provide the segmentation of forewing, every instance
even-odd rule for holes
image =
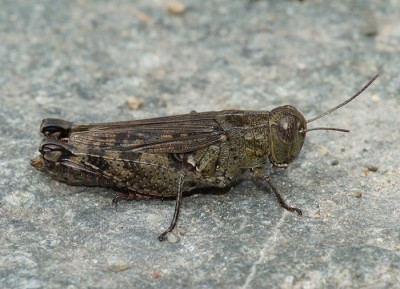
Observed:
[[[106,151],[125,152],[141,152],[143,151],[153,153],[184,153],[197,150],[208,146],[212,144],[226,140],[225,134],[223,129],[217,121],[215,117],[218,112],[209,112],[205,113],[193,113],[182,115],[142,120],[134,121],[110,123],[86,125],[76,125],[72,127],[68,142],[78,150],[83,149],[88,149],[95,154],[100,154]]]

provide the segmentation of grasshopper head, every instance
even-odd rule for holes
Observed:
[[[274,166],[285,167],[298,156],[304,143],[305,135],[304,131],[307,129],[307,122],[303,116],[295,107],[289,105],[278,107],[270,112],[269,124],[270,132],[270,161]]]
[[[296,158],[299,154],[303,145],[306,133],[310,131],[323,130],[330,130],[344,132],[349,132],[349,130],[345,129],[326,127],[319,127],[307,129],[307,124],[323,117],[342,107],[354,99],[364,91],[379,75],[375,75],[369,82],[351,97],[338,105],[319,115],[308,120],[306,120],[298,110],[292,106],[287,105],[279,107],[271,111],[269,120],[270,136],[270,162],[274,165],[280,167],[285,167]]]

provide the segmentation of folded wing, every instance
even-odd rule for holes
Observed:
[[[133,121],[83,125],[73,125],[69,134],[68,140],[68,144],[75,147],[76,151],[85,150],[89,149],[92,154],[101,154],[105,152],[138,152],[161,153],[184,153],[197,150],[219,142],[226,141],[225,131],[217,121],[216,116],[217,112],[207,112],[203,113],[197,113]]]

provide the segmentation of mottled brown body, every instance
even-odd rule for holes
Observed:
[[[241,176],[244,170],[260,167],[265,163],[270,155],[269,136],[269,112],[257,111],[224,111],[218,112],[195,113],[151,120],[145,124],[140,121],[132,121],[107,124],[79,125],[54,119],[44,119],[40,129],[45,136],[40,148],[43,165],[41,169],[50,173],[55,179],[73,185],[102,186],[128,189],[141,194],[162,197],[175,197],[177,185],[182,177],[183,182],[182,191],[189,191],[196,188],[209,187],[226,187]],[[49,128],[55,128],[54,132]]]
[[[160,241],[176,226],[183,193],[197,188],[212,187],[224,188],[238,180],[247,169],[253,172],[254,177],[268,184],[282,206],[289,211],[295,211],[301,215],[301,210],[288,206],[279,194],[269,177],[263,171],[263,165],[269,160],[274,166],[285,167],[297,157],[301,150],[307,130],[307,122],[301,113],[291,106],[285,105],[270,111],[245,111],[235,110],[216,112],[191,113],[183,115],[122,122],[82,125],[58,119],[43,119],[40,130],[44,137],[39,149],[41,154],[30,162],[34,167],[51,175],[54,179],[72,185],[76,185],[110,187],[125,192],[118,195],[114,200],[127,199],[176,197],[176,204],[174,217],[169,228],[159,236]],[[358,96],[376,77],[357,94],[343,104],[327,112],[327,114]]]

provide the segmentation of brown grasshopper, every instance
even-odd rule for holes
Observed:
[[[31,161],[32,166],[51,175],[54,179],[72,185],[109,187],[121,192],[112,199],[114,204],[123,199],[127,200],[172,197],[177,199],[171,225],[158,237],[161,242],[176,226],[182,201],[182,194],[194,189],[212,187],[223,188],[233,185],[245,171],[250,170],[256,178],[268,184],[281,206],[287,210],[302,215],[302,210],[287,205],[275,187],[270,177],[264,172],[263,167],[268,160],[276,167],[286,168],[300,153],[307,132],[314,130],[333,130],[347,132],[349,130],[323,127],[307,129],[307,124],[328,114],[343,106],[361,94],[378,76],[377,75],[352,97],[335,107],[307,121],[295,107],[288,105],[278,107],[270,111],[253,111],[231,110],[216,112],[191,113],[182,115],[131,121],[82,125],[58,119],[43,119],[40,130],[44,137],[39,149],[40,154]]]

